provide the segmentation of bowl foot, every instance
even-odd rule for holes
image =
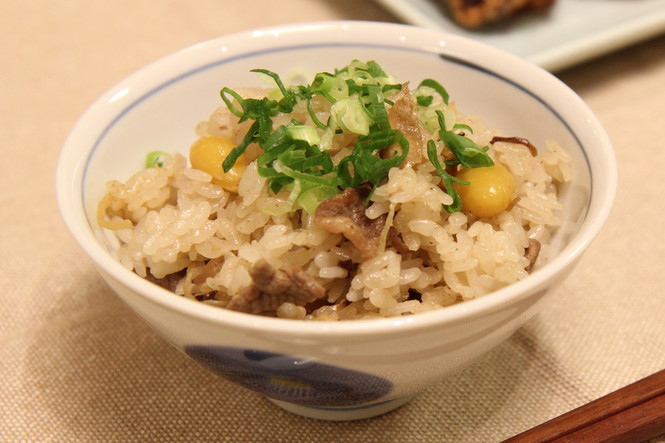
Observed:
[[[304,417],[322,420],[337,421],[347,421],[365,419],[381,415],[398,408],[411,400],[414,396],[409,396],[376,403],[346,407],[318,407],[306,406],[274,399],[268,398],[269,401],[287,411]]]

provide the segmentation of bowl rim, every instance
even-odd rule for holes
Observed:
[[[359,336],[382,335],[406,330],[434,328],[452,324],[504,307],[524,298],[547,286],[576,261],[598,234],[611,211],[617,184],[617,165],[610,139],[598,119],[578,95],[556,77],[541,68],[515,56],[477,41],[440,31],[402,24],[361,21],[318,21],[273,26],[224,35],[187,47],[157,60],[123,79],[92,103],[73,127],[62,148],[56,171],[56,187],[58,207],[67,227],[77,242],[92,260],[96,267],[154,304],[207,322],[218,323],[245,330],[260,331],[290,336]],[[77,140],[90,133],[85,123],[101,114],[110,121],[118,116],[106,111],[108,104],[122,102],[117,97],[130,86],[145,82],[147,87],[152,83],[145,78],[175,63],[184,65],[203,62],[214,54],[221,56],[220,48],[236,45],[258,48],[267,43],[277,47],[288,41],[300,38],[304,35],[321,39],[347,40],[360,34],[372,41],[382,38],[390,38],[405,45],[417,39],[441,43],[428,46],[427,51],[453,51],[460,57],[467,57],[470,49],[490,59],[497,58],[507,61],[501,69],[505,76],[509,70],[513,78],[519,73],[520,79],[533,79],[555,89],[562,99],[574,104],[594,133],[605,162],[601,174],[591,174],[592,187],[590,204],[583,222],[567,244],[553,259],[524,279],[485,296],[434,311],[407,316],[335,322],[314,322],[266,317],[236,312],[189,300],[151,283],[125,268],[100,245],[87,221],[81,191],[85,164],[90,153],[87,147],[79,145]],[[590,172],[596,165],[589,164]]]

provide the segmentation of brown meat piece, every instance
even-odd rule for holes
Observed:
[[[428,139],[425,134],[424,129],[417,113],[417,103],[415,98],[410,92],[408,85],[404,84],[400,92],[390,99],[394,102],[394,105],[388,109],[388,116],[389,122],[392,128],[401,131],[409,142],[409,152],[403,164],[404,167],[410,167],[423,161],[423,154]],[[394,149],[391,147],[385,149],[382,153],[383,158],[390,157],[393,155]]]
[[[399,255],[405,255],[411,252],[403,241],[399,233],[392,225],[388,232],[387,240],[387,244],[394,248]]]
[[[525,256],[529,261],[529,263],[525,269],[529,273],[535,263],[540,252],[541,246],[540,242],[534,239],[529,239],[528,246],[525,251]]]
[[[159,286],[174,293],[180,281],[185,277],[186,271],[182,269],[182,271],[167,275],[161,278],[154,277],[149,271],[147,274],[146,279]]]
[[[479,28],[487,25],[501,22],[514,16],[519,13],[526,11],[544,11],[553,4],[556,0],[443,0],[448,9],[453,19],[462,26],[469,28]]]
[[[366,207],[364,203],[369,191],[367,188],[349,188],[338,195],[320,203],[315,212],[314,223],[321,229],[334,234],[341,234],[350,241],[357,248],[364,258],[371,258],[376,254],[382,231],[386,222],[386,217],[384,216],[373,219],[368,218],[365,214]]]
[[[256,314],[269,313],[275,311],[282,303],[289,302],[302,306],[324,297],[326,293],[325,288],[318,283],[306,272],[297,268],[285,270],[277,269],[264,260],[259,260],[251,267],[250,272],[253,282],[248,288],[232,298],[226,308],[241,312]]]

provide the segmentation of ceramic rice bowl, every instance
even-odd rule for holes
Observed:
[[[291,25],[225,36],[187,48],[147,66],[110,89],[85,112],[64,145],[57,173],[57,192],[61,212],[71,232],[111,288],[167,341],[218,375],[260,393],[283,408],[304,416],[334,420],[367,418],[392,410],[433,384],[462,369],[511,335],[537,312],[546,296],[564,280],[601,228],[611,208],[616,185],[615,159],[609,139],[595,116],[576,94],[547,72],[513,56],[457,36],[411,26],[363,22],[326,22]],[[96,225],[96,207],[110,179],[124,180],[142,166],[146,153],[155,149],[186,154],[194,138],[194,127],[221,104],[219,90],[223,87],[262,86],[250,69],[265,68],[279,73],[332,71],[353,59],[374,60],[401,81],[437,78],[465,111],[480,115],[487,123],[540,144],[548,137],[563,145],[573,160],[575,178],[562,194],[564,222],[552,241],[561,252],[525,279],[486,296],[427,313],[380,319],[334,322],[311,322],[262,317],[209,306],[173,294],[124,268],[113,256],[115,242]]]

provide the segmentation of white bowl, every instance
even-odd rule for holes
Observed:
[[[167,340],[222,376],[261,393],[287,410],[310,417],[340,420],[370,417],[394,409],[422,390],[461,369],[511,335],[535,313],[544,297],[568,275],[605,221],[612,204],[616,186],[616,164],[610,141],[595,116],[577,95],[549,73],[511,55],[472,41],[432,30],[393,24],[362,22],[322,22],[285,26],[225,36],[190,47],[149,65],[113,87],[84,113],[65,143],[57,170],[57,192],[61,213],[70,231],[113,290]],[[147,152],[157,149],[182,152],[194,141],[194,126],[220,104],[219,91],[222,87],[252,86],[258,81],[249,69],[266,68],[282,74],[298,69],[313,73],[345,66],[351,59],[374,60],[400,80],[419,81],[427,76],[441,81],[464,112],[479,114],[491,125],[530,139],[536,146],[548,138],[556,139],[573,157],[576,177],[563,196],[566,222],[555,237],[562,249],[554,259],[521,281],[487,296],[429,313],[383,319],[342,322],[307,322],[254,316],[204,305],[175,295],[143,279],[121,266],[112,256],[113,245],[96,225],[95,208],[109,179],[124,180],[140,168]]]

